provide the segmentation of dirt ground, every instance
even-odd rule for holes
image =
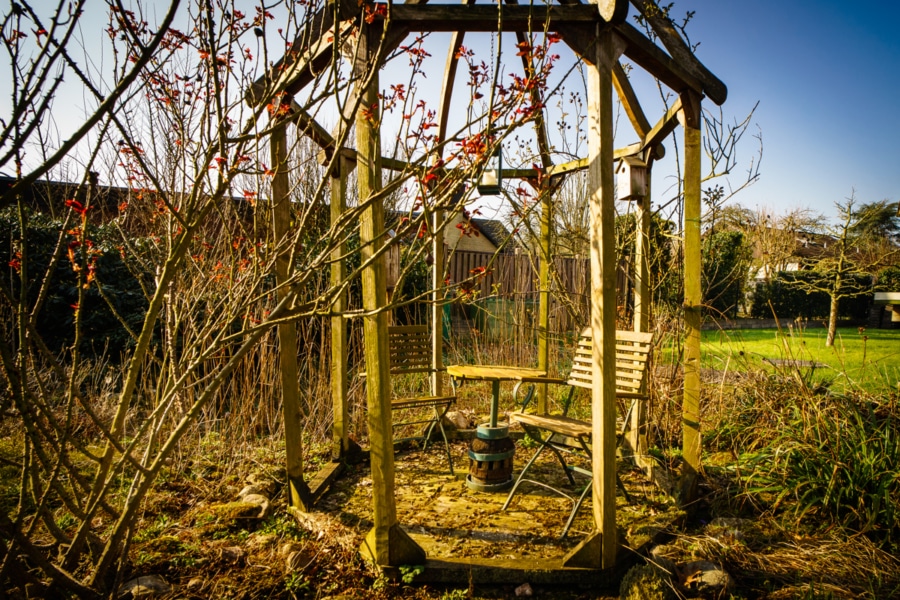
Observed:
[[[592,522],[590,500],[584,503],[567,537],[559,538],[573,506],[573,501],[536,485],[523,483],[507,511],[500,510],[509,492],[490,493],[471,490],[466,485],[465,476],[468,471],[467,441],[456,441],[451,444],[457,475],[451,475],[441,445],[433,445],[426,451],[406,451],[398,454],[396,462],[396,499],[399,522],[426,551],[429,558],[499,558],[560,559],[589,532]],[[617,523],[626,536],[626,546],[637,549],[680,516],[671,499],[661,493],[638,472],[624,471],[620,474],[632,501],[628,503],[620,492],[617,496]],[[371,525],[372,485],[366,465],[358,465],[346,473],[320,503],[321,510],[339,515],[342,521],[364,533]],[[532,471],[536,478],[576,496],[584,487],[571,488],[560,466],[550,453],[544,453]],[[520,440],[515,460],[515,475],[536,449],[524,446]],[[579,486],[587,485],[587,479],[575,477]]]

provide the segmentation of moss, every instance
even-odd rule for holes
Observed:
[[[677,600],[677,596],[672,588],[669,577],[659,569],[651,565],[646,564],[635,566],[627,572],[620,585],[620,600]]]

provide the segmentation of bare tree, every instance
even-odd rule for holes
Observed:
[[[838,224],[824,226],[823,231],[830,241],[827,245],[814,255],[800,258],[801,268],[813,275],[809,278],[800,277],[790,280],[791,284],[810,293],[819,292],[828,294],[830,301],[826,346],[833,346],[835,338],[840,300],[868,293],[872,291],[872,277],[876,269],[900,254],[900,247],[884,247],[878,239],[865,234],[866,230],[864,218],[869,212],[857,209],[855,197],[852,195],[843,202],[835,203],[838,213]],[[881,252],[864,251],[866,247],[879,246]]]
[[[2,121],[2,165],[15,164],[16,178],[0,202],[17,222],[8,276],[0,284],[0,373],[12,406],[2,424],[17,435],[14,454],[2,458],[20,470],[21,491],[13,511],[0,511],[0,585],[14,587],[24,572],[37,582],[83,598],[99,598],[118,584],[144,501],[161,471],[192,433],[205,434],[204,420],[220,421],[234,400],[228,392],[238,371],[248,367],[278,325],[332,316],[332,304],[370,262],[384,259],[386,245],[363,260],[356,254],[342,281],[325,278],[337,250],[359,237],[359,218],[370,202],[396,203],[398,193],[409,213],[395,226],[398,241],[430,235],[432,214],[457,209],[459,183],[474,179],[497,143],[540,111],[528,89],[543,86],[555,59],[546,49],[557,40],[537,36],[526,50],[534,61],[530,75],[500,86],[498,55],[492,63],[472,60],[473,100],[466,123],[442,140],[434,136],[435,112],[416,99],[412,85],[387,82],[375,105],[362,106],[360,93],[381,67],[374,63],[352,71],[338,59],[314,71],[309,85],[288,95],[286,84],[312,42],[324,42],[334,58],[358,53],[358,23],[380,17],[361,10],[344,28],[316,32],[314,17],[335,9],[331,2],[281,3],[245,15],[239,2],[172,2],[163,20],[151,21],[149,6],[109,0],[98,15],[98,4],[60,2],[47,17],[27,3],[15,3],[3,19],[3,39],[14,75],[14,102]],[[333,167],[352,150],[350,122],[355,114],[380,122],[396,117],[402,161],[373,196],[355,202],[333,223],[328,218]],[[85,171],[83,190],[57,200],[63,219],[54,222],[55,245],[43,262],[34,260],[29,186],[66,160]],[[130,337],[131,347],[108,384],[93,374],[85,323],[90,317],[86,294],[97,292]],[[61,353],[47,345],[38,330],[55,277],[65,271],[79,295],[64,320],[73,340]],[[76,80],[90,103],[86,118],[57,145],[51,115],[64,77]],[[146,308],[138,324],[117,307],[102,257],[117,252],[144,296]],[[101,179],[122,184],[113,226],[120,230],[114,246],[106,247],[95,237]],[[84,18],[108,22],[104,42],[113,73],[98,73],[88,43],[76,37]],[[415,64],[423,55],[419,41],[403,47],[382,38],[377,55]],[[287,174],[286,234],[275,229],[273,176]],[[278,155],[270,153],[270,134],[295,123]],[[337,122],[334,137],[327,134],[314,118],[331,114]],[[425,258],[423,244],[410,244],[407,266]],[[65,511],[74,525],[59,526],[56,511]],[[175,22],[191,22],[190,32],[172,28]],[[361,316],[362,310],[347,310],[342,316]]]

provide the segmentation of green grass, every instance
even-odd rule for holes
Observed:
[[[900,382],[900,330],[886,330],[847,328],[838,329],[833,348],[825,346],[827,330],[823,328],[807,329],[783,328],[780,332],[776,329],[713,330],[702,332],[702,367],[719,370],[742,371],[753,368],[795,373],[811,385],[827,385],[839,390],[858,388],[873,393],[882,393],[892,390],[896,391]],[[670,342],[663,350],[663,360],[671,360],[674,350]]]

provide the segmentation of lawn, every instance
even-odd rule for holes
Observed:
[[[840,392],[857,386],[874,394],[897,389],[900,382],[900,330],[842,328],[837,330],[834,347],[826,347],[826,328],[784,328],[780,332],[776,329],[719,330],[702,332],[702,367],[720,370],[746,370],[754,367],[787,372],[793,370],[811,383],[828,385]]]

